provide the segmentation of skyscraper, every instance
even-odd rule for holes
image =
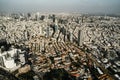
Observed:
[[[50,27],[47,27],[46,32],[46,36],[49,37],[50,35]]]
[[[82,34],[82,30],[78,30],[78,46],[82,46],[82,41],[83,35]]]

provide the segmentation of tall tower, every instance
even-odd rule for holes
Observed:
[[[69,40],[72,44],[73,40],[73,32],[71,31],[73,31],[70,27],[70,25],[68,31],[69,29]]]
[[[40,13],[38,11],[35,16],[36,17],[36,21],[38,21],[40,18]]]
[[[54,26],[55,28],[55,32],[58,32],[58,26],[57,21]]]
[[[50,27],[47,27],[46,32],[46,36],[49,37],[50,35]]]
[[[52,14],[53,21],[54,23],[56,19],[54,13],[53,16]]]
[[[41,36],[43,32],[42,27],[41,25],[39,28],[40,32],[40,34]]]
[[[82,45],[83,40],[82,42],[83,38],[82,30],[79,30],[78,33],[78,46],[82,46]]]
[[[28,39],[29,33],[27,30],[24,30],[24,40],[28,40],[29,38]]]

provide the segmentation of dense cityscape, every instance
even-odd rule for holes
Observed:
[[[94,15],[83,14],[73,13],[57,13],[49,14],[45,13],[45,14],[37,12],[38,13],[22,13],[0,14],[0,80],[120,80],[120,17],[115,16],[110,16],[106,15],[102,16]]]

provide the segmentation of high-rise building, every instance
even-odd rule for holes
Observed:
[[[40,13],[38,11],[35,16],[35,20],[37,21],[40,20]]]
[[[82,30],[79,30],[78,33],[78,46],[82,46],[82,41],[83,35],[82,34]]]
[[[40,31],[40,35],[44,34],[43,33],[42,27],[40,25],[39,29]]]
[[[55,32],[59,31],[58,30],[58,25],[56,23],[54,26],[55,28]]]
[[[53,16],[52,14],[53,21],[54,23],[56,19],[54,13]]]
[[[50,35],[50,27],[47,27],[46,32],[46,36],[49,37]]]
[[[73,40],[73,35],[71,31],[69,34],[70,41],[72,44]]]
[[[24,31],[24,40],[28,40],[28,38],[29,32],[25,30]]]

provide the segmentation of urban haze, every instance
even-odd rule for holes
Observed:
[[[119,14],[120,12],[120,8],[119,10],[120,4],[120,0],[0,0],[0,10],[4,12],[34,12],[32,11],[37,12],[37,11],[42,12],[70,12],[85,13],[102,13],[111,14],[115,13],[113,14]]]

